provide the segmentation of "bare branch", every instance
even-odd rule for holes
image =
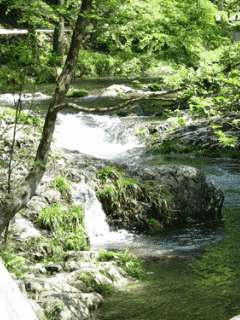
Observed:
[[[176,101],[176,99],[172,97],[164,97],[164,96],[179,92],[180,91],[184,89],[183,87],[180,88],[166,91],[158,92],[140,96],[139,97],[131,98],[126,100],[121,103],[118,103],[112,106],[104,108],[91,108],[79,106],[78,104],[72,103],[65,103],[55,106],[55,111],[56,113],[63,110],[67,108],[71,108],[80,112],[89,113],[97,113],[101,114],[122,110],[129,108],[128,110],[132,110],[136,108],[137,106],[136,102],[144,101],[144,100],[148,101],[152,100],[163,101],[167,101],[172,102]]]

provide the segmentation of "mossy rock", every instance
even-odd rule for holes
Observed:
[[[68,97],[83,97],[88,96],[89,92],[85,89],[82,89],[70,88],[67,94],[65,95]]]
[[[191,223],[202,221],[211,223],[219,220],[221,216],[221,209],[223,202],[223,194],[207,180],[201,172],[195,168],[186,166],[174,166],[162,165],[161,167],[144,169],[140,172],[127,173],[115,167],[107,167],[99,170],[97,174],[97,195],[107,216],[108,222],[115,229],[122,228],[141,232],[156,233],[164,231]]]
[[[162,89],[162,85],[158,83],[152,83],[148,85],[148,89],[154,92],[159,91],[163,90]]]

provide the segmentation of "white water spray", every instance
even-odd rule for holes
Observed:
[[[55,142],[56,146],[64,149],[78,151],[84,154],[96,157],[102,159],[114,159],[121,156],[121,157],[128,151],[141,146],[138,139],[134,134],[134,128],[128,126],[118,117],[91,115],[80,114],[60,114],[58,117],[58,125],[56,129]]]
[[[92,247],[104,246],[110,243],[116,247],[118,244],[122,248],[123,244],[132,239],[133,235],[124,230],[118,231],[111,231],[109,226],[107,222],[107,218],[101,204],[97,198],[94,190],[85,182],[82,182],[76,186],[76,201],[78,201],[82,204],[84,204],[85,220],[85,225],[87,233],[89,237],[90,243]]]

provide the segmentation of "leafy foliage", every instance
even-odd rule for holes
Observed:
[[[69,209],[65,209],[61,204],[57,203],[49,207],[42,209],[38,218],[38,224],[42,227],[49,229],[53,235],[53,241],[56,246],[62,246],[63,250],[67,251],[70,250],[82,250],[86,249],[88,245],[83,223],[83,212],[81,208],[76,206]]]
[[[2,250],[0,255],[3,260],[8,271],[14,274],[18,279],[23,277],[27,270],[27,261],[23,256],[17,255],[10,249],[12,248],[7,248],[3,250]]]

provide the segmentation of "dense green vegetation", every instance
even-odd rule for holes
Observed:
[[[228,3],[225,12],[219,12],[222,18],[220,23],[216,22],[217,6],[208,0],[194,1],[186,1],[150,0],[143,2],[138,0],[120,1],[114,1],[101,1],[96,4],[88,34],[84,46],[79,55],[77,74],[81,76],[114,75],[139,75],[148,70],[149,75],[161,76],[161,69],[178,70],[180,65],[189,67],[198,68],[202,61],[210,60],[215,50],[231,43],[231,37],[232,27],[228,24],[227,17],[234,9]],[[18,27],[28,27],[33,31],[25,41],[13,41],[11,45],[1,45],[1,61],[13,63],[17,59],[18,65],[32,65],[28,73],[35,74],[38,81],[47,81],[47,75],[54,74],[54,65],[55,59],[51,49],[50,38],[34,34],[34,28],[53,28],[60,16],[64,16],[66,25],[71,28],[76,14],[77,4],[73,1],[67,1],[63,7],[56,6],[53,1],[34,0],[29,6],[28,1],[1,1],[1,7],[5,10],[5,14],[2,18],[5,25],[13,24]]]

